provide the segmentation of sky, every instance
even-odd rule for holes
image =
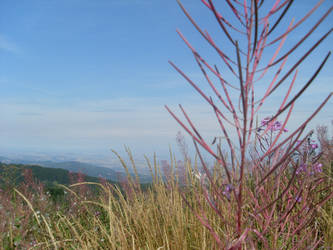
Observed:
[[[170,59],[205,90],[210,91],[189,50],[176,33],[176,28],[181,31],[207,61],[220,66],[225,70],[225,77],[238,84],[237,79],[233,79],[213,49],[209,47],[184,15],[175,0],[25,0],[19,1],[1,0],[0,8],[0,154],[7,152],[43,152],[51,154],[87,154],[92,153],[111,154],[110,148],[122,153],[125,144],[139,155],[156,153],[167,157],[170,145],[177,152],[176,137],[178,130],[187,135],[164,108],[165,103],[180,115],[176,105],[182,104],[202,133],[210,140],[221,133],[211,109],[194,90],[168,63]],[[311,113],[333,89],[333,61],[331,57],[316,80],[297,103],[288,128],[294,128]],[[207,30],[223,49],[235,58],[235,51],[219,28],[214,18],[200,1],[182,0],[184,5],[202,28]],[[330,35],[300,67],[294,93],[301,88],[332,47],[333,39]],[[326,0],[310,18],[287,38],[286,49],[296,43],[309,29],[332,5],[332,1]],[[286,63],[295,62],[317,39],[331,28],[333,18],[332,13]],[[297,22],[317,1],[297,1],[287,15],[288,23],[293,16]],[[309,129],[322,124],[329,125],[333,117],[333,101],[331,100],[310,125]],[[286,87],[282,87],[261,111],[259,119],[272,114],[279,103]],[[232,22],[237,21],[227,7],[218,5],[223,15]],[[269,78],[264,78],[258,85],[258,97],[263,90]],[[276,36],[287,27],[283,24],[276,31]],[[185,137],[190,145],[192,139]],[[272,50],[265,55],[271,56]]]

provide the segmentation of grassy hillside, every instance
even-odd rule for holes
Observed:
[[[117,181],[119,177],[120,173],[109,168],[102,167],[87,163],[86,163],[75,161],[55,162],[49,161],[42,161],[37,164],[48,168],[64,169],[67,170],[71,172],[81,172],[86,175],[94,177],[102,177],[113,181]]]
[[[126,193],[122,192],[115,186],[107,183],[93,185],[101,187],[98,196],[90,192],[91,185],[82,185],[78,184],[65,188],[66,192],[63,199],[55,205],[47,192],[43,192],[39,184],[34,182],[6,191],[0,191],[0,217],[5,219],[0,222],[0,248],[5,249],[157,249],[163,247],[167,249],[216,249],[216,245],[210,230],[214,230],[218,232],[228,240],[232,241],[235,236],[232,227],[236,219],[230,215],[236,205],[227,199],[219,203],[219,208],[223,215],[229,216],[227,221],[223,221],[214,210],[206,201],[205,189],[191,172],[187,172],[184,176],[176,176],[163,183],[161,175],[154,176],[154,184],[144,191],[137,184],[134,179],[129,179],[121,184]],[[299,245],[302,250],[315,239],[319,239],[318,249],[326,249],[332,244],[333,212],[332,199],[322,207],[317,208],[315,217],[297,234],[292,237],[288,236],[288,232],[295,230],[303,223],[298,218],[298,214],[302,212],[304,204],[300,202],[295,203],[295,210],[290,215],[290,222],[284,226],[284,231],[277,230],[273,227],[266,228],[265,239],[258,238],[254,232],[249,233],[248,238],[255,242],[257,249],[287,249],[291,246]],[[251,216],[251,209],[243,217],[249,219],[249,225],[259,231],[264,224],[257,223]],[[323,169],[323,175],[331,176],[332,170],[328,160]],[[273,210],[273,218],[284,212],[285,206],[281,204],[278,210]],[[254,205],[253,200],[249,197],[246,205],[250,207]],[[153,172],[159,173],[159,165],[153,165]],[[206,220],[211,224],[211,229],[202,225]],[[246,184],[250,191],[252,187],[250,178]],[[18,171],[22,170],[22,166],[12,166]],[[171,170],[180,167],[170,164]],[[313,198],[318,199],[325,190]],[[269,189],[269,183],[264,187]],[[214,176],[220,174],[216,172]]]
[[[51,168],[43,167],[36,165],[14,164],[8,164],[0,163],[0,186],[9,185],[17,186],[24,181],[25,177],[25,171],[30,170],[33,177],[37,180],[49,186],[56,184],[60,184],[67,185],[74,181],[73,179],[77,178],[77,174],[64,169],[58,168]],[[98,182],[99,180],[98,178],[89,176],[84,174],[84,181],[93,182]],[[72,180],[70,179],[72,175]]]
[[[98,178],[104,178],[114,182],[117,182],[121,176],[125,173],[116,171],[110,168],[98,166],[98,165],[87,163],[76,161],[61,161],[61,162],[49,160],[37,161],[32,160],[12,159],[0,156],[0,162],[8,164],[41,166],[42,167],[57,169],[62,169],[67,170],[71,172],[82,173],[85,175]],[[138,174],[140,175],[140,182],[145,183],[151,182],[151,177],[142,174]]]

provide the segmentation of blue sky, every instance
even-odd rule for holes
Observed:
[[[174,109],[180,102],[188,110],[201,131],[211,139],[218,133],[217,124],[209,108],[186,82],[171,67],[167,62],[170,58],[205,89],[206,85],[189,51],[175,32],[178,27],[203,56],[211,62],[222,65],[214,52],[198,34],[183,14],[175,1],[155,0],[24,0],[20,1],[2,0],[0,6],[0,153],[9,151],[18,152],[79,153],[96,152],[110,154],[110,147],[121,152],[124,144],[139,154],[155,152],[166,156],[170,145],[174,147],[176,134],[181,129],[166,111],[162,105],[167,104]],[[332,89],[333,73],[333,65],[331,57],[317,80],[298,103],[292,120],[288,126],[293,128],[313,110]],[[209,31],[227,51],[234,51],[218,29],[213,17],[199,1],[183,0],[184,4],[201,26]],[[296,85],[295,92],[313,72],[322,59],[331,48],[333,40],[331,35],[301,67]],[[333,3],[327,0],[308,21],[299,28],[288,39],[287,45],[293,45]],[[290,58],[290,62],[294,61],[317,39],[332,26],[333,18],[331,14],[302,47],[296,51],[295,56]],[[320,124],[329,124],[333,117],[333,104],[332,99],[317,118],[311,124],[312,128]],[[297,19],[318,1],[297,1],[289,13],[288,20],[293,16]],[[268,116],[280,99],[281,92],[263,109],[262,116]],[[232,14],[224,8],[222,13],[228,18],[233,18]]]

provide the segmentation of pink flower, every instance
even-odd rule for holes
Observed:
[[[307,165],[303,163],[297,168],[296,173],[296,175],[298,175],[303,172],[306,172],[307,166]]]
[[[274,131],[278,131],[282,130],[282,126],[281,122],[277,121],[273,122],[275,123],[270,122],[269,124],[269,122],[271,118],[269,117],[264,118],[261,122],[261,127],[265,127],[265,126],[269,128],[270,130],[276,132]],[[288,132],[288,129],[284,128],[283,127],[283,132]],[[261,129],[257,130],[260,132],[260,130],[263,130]]]
[[[231,197],[230,196],[231,193],[234,188],[232,184],[227,184],[223,192],[222,191],[223,195],[224,195],[226,196],[229,201]]]
[[[266,126],[267,125],[269,120],[270,120],[270,117],[268,117],[264,118],[261,122],[261,126]]]
[[[321,173],[322,171],[322,164],[317,162],[317,164],[316,162],[313,166],[313,171],[317,173]]]

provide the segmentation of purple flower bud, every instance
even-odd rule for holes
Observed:
[[[315,163],[313,166],[313,171],[316,173],[321,173],[322,171],[322,164],[320,163]]]
[[[282,125],[281,122],[277,121],[276,120],[273,124],[272,122],[268,123],[269,122],[271,118],[269,117],[264,118],[261,122],[261,127],[265,127],[265,126],[269,128],[270,130],[276,132],[274,131],[278,131],[282,129]],[[284,128],[283,131],[284,132],[288,132],[288,129]],[[258,132],[262,131],[260,130],[262,129],[258,130]]]
[[[224,191],[222,192],[224,196],[226,196],[228,200],[230,200],[230,196],[231,197],[229,192]]]
[[[298,175],[303,172],[306,172],[307,166],[307,165],[303,163],[297,168],[296,173],[296,175]]]
[[[280,122],[278,121],[276,121],[273,126],[273,130],[276,130],[274,131],[279,130],[280,130],[282,126]]]
[[[231,192],[234,188],[232,184],[227,184],[225,187],[224,192],[223,190],[222,194],[227,197],[228,200],[230,200],[230,194]]]
[[[226,188],[224,189],[228,192],[231,192],[234,188],[232,184],[227,184]]]
[[[261,125],[264,126],[266,126],[268,122],[270,119],[270,117],[268,117],[264,118],[261,122]]]

